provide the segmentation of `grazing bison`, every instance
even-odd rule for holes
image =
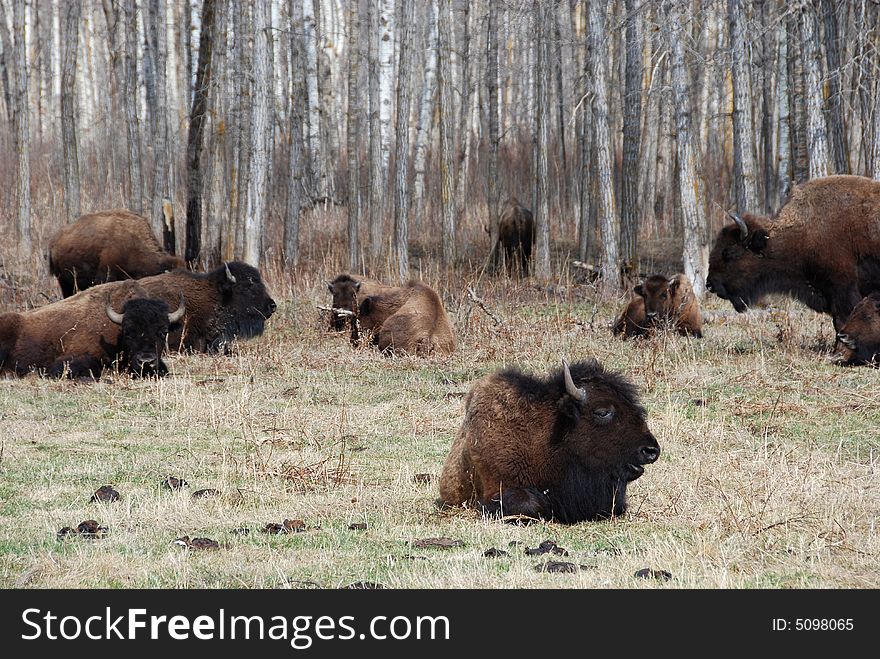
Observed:
[[[563,367],[544,380],[510,368],[484,377],[472,387],[465,400],[465,417],[444,464],[440,480],[440,504],[456,505],[474,502],[485,512],[492,515],[521,515],[570,523],[618,516],[625,513],[627,484],[643,475],[645,465],[656,462],[661,448],[646,424],[646,412],[638,402],[636,388],[621,376],[603,369],[594,359],[569,365],[563,360]]]
[[[162,300],[148,298],[146,292],[136,281],[125,281],[100,285],[38,309],[21,313],[0,314],[0,374],[24,375],[34,370],[56,377],[66,373],[71,377],[99,377],[104,368],[116,362],[120,368],[133,374],[162,376],[168,373],[162,357],[168,330],[180,321],[186,311],[181,297],[175,312],[169,312],[168,304]]]
[[[720,230],[710,256],[707,289],[730,302],[739,313],[767,294],[779,293],[791,296],[818,312],[831,315],[836,330],[840,329],[861,298],[880,288],[880,182],[865,177],[836,175],[814,179],[795,187],[788,201],[773,218],[750,215],[733,215],[734,223]]]
[[[831,359],[834,363],[845,365],[880,365],[880,291],[865,297],[857,304],[837,335],[837,341]]]
[[[206,273],[196,273],[182,269],[138,280],[150,296],[169,301],[182,292],[186,305],[186,312],[180,327],[169,335],[169,346],[175,350],[211,353],[228,350],[232,340],[253,338],[263,333],[266,320],[276,311],[276,303],[269,295],[257,269],[243,262],[229,262]]]
[[[450,355],[456,348],[456,338],[440,297],[433,289],[419,282],[413,281],[402,287],[384,287],[378,292],[362,299],[359,306],[358,317],[362,329],[372,331],[373,341],[383,352],[425,355],[436,352]]]
[[[506,266],[509,274],[516,272],[523,276],[528,274],[529,264],[531,257],[535,229],[532,212],[526,208],[515,198],[511,197],[505,201],[499,216],[499,237],[493,257],[496,265],[500,254],[500,249],[504,250]]]
[[[183,260],[164,251],[155,236],[147,219],[124,209],[112,209],[85,215],[60,229],[51,239],[49,245],[49,267],[51,274],[57,278],[64,297],[69,297],[79,290],[84,290],[96,284],[127,279],[136,279],[165,272],[185,265]]]

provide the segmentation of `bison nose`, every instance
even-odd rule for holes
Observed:
[[[706,287],[707,291],[712,292],[714,292],[713,286],[710,280],[708,278],[706,282]]]
[[[270,314],[275,312],[277,308],[277,306],[274,300],[270,299],[268,305]]]
[[[647,314],[646,312],[646,317],[652,319],[657,317],[657,312],[648,312]]]
[[[641,449],[641,456],[645,464],[653,463],[658,459],[661,451],[659,446],[654,445],[652,446],[646,446]]]

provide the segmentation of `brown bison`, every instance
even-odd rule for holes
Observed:
[[[843,365],[880,365],[880,292],[865,297],[856,306],[838,333],[834,352],[831,357],[832,362]]]
[[[628,483],[642,476],[645,466],[658,460],[661,448],[646,424],[646,412],[639,403],[635,387],[620,375],[605,370],[594,360],[564,366],[544,380],[510,368],[484,377],[473,385],[465,400],[465,417],[445,461],[440,480],[440,504],[453,505],[476,503],[486,514],[551,519],[568,524],[622,515],[626,512],[626,491]]]
[[[641,293],[642,286],[636,286],[633,290],[633,295],[626,307],[613,326],[612,331],[614,335],[622,335],[627,338],[646,335],[653,330],[652,325],[648,320],[645,303],[645,299]]]
[[[526,208],[515,198],[511,197],[504,202],[499,217],[499,236],[498,243],[494,246],[493,263],[497,266],[501,248],[504,252],[506,266],[509,274],[516,272],[525,277],[528,273],[534,239],[535,226],[532,212]]]
[[[358,317],[362,329],[372,331],[373,341],[383,352],[422,355],[433,353],[452,354],[456,348],[456,338],[440,297],[433,289],[419,282],[411,281],[404,287],[384,287],[377,292],[362,299],[359,306]]]
[[[175,312],[170,312],[166,301],[148,298],[146,292],[136,281],[124,281],[96,286],[70,297],[35,310],[21,313],[7,313],[0,315],[0,374],[24,375],[34,370],[56,377],[66,374],[72,377],[99,377],[102,371],[113,363],[135,375],[166,375],[167,368],[162,359],[167,334],[181,319],[186,311],[183,300],[179,297]]]
[[[640,336],[651,332],[656,328],[665,327],[674,328],[679,334],[701,338],[703,319],[699,304],[690,282],[686,275],[680,273],[670,277],[656,274],[649,277],[641,284],[634,287],[632,299],[613,327],[613,334],[621,334],[625,337]]]
[[[196,273],[182,269],[137,280],[150,296],[170,302],[180,293],[185,297],[186,311],[181,326],[169,335],[169,345],[172,349],[197,352],[212,352],[227,351],[231,342],[237,339],[246,339],[262,335],[266,320],[276,311],[276,304],[267,291],[258,269],[242,262],[229,262],[206,273]]]
[[[358,275],[341,274],[327,284],[332,297],[332,306],[330,320],[330,330],[343,331],[347,320],[350,326],[352,343],[359,343],[359,324],[357,320],[357,316],[359,309],[359,300],[382,291],[388,288],[380,282],[362,277]]]
[[[865,177],[836,175],[815,179],[795,187],[789,199],[774,217],[744,216],[733,215],[734,223],[720,230],[710,256],[707,289],[730,302],[739,313],[767,294],[778,293],[793,296],[817,312],[830,314],[838,331],[861,298],[880,288],[880,182]]]
[[[60,229],[51,239],[49,245],[49,267],[51,274],[57,278],[64,297],[68,297],[79,291],[101,283],[129,279],[136,279],[165,272],[185,265],[181,258],[167,253],[161,247],[153,232],[147,219],[124,209],[112,209],[85,215]]]

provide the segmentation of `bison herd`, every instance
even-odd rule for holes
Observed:
[[[181,260],[162,251],[146,220],[123,209],[89,214],[60,230],[50,243],[49,268],[58,281],[64,299],[34,310],[0,314],[0,375],[22,376],[34,370],[51,376],[96,377],[112,366],[139,376],[163,376],[168,372],[162,358],[166,350],[212,353],[227,351],[232,341],[259,336],[277,308],[256,268],[241,262],[228,262],[207,273],[189,271]],[[624,515],[627,486],[660,456],[660,446],[649,428],[635,386],[622,375],[607,370],[594,360],[563,363],[545,378],[508,367],[474,382],[464,401],[464,418],[443,465],[437,503],[441,506],[470,505],[488,515],[514,520],[552,519],[566,524]],[[786,294],[831,317],[837,332],[833,362],[850,365],[876,363],[880,352],[880,183],[858,176],[830,176],[795,187],[788,202],[772,217],[731,213],[732,223],[720,229],[710,256],[706,288],[743,313],[767,294]],[[458,347],[455,333],[439,294],[420,280],[396,286],[345,272],[327,283],[331,298],[329,330],[348,331],[352,346],[372,345],[384,354],[449,355]],[[665,329],[693,338],[703,337],[703,318],[693,286],[684,274],[653,274],[633,288],[631,298],[610,330],[625,338],[651,335]],[[526,275],[535,231],[531,213],[512,199],[504,208],[500,245],[509,266]]]

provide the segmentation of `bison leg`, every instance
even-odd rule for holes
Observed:
[[[46,371],[47,376],[58,378],[66,374],[68,378],[75,379],[90,379],[97,380],[100,376],[103,369],[103,364],[100,359],[92,357],[82,357],[70,360],[58,360],[51,365]]]
[[[479,502],[481,510],[489,516],[498,517],[520,516],[537,519],[550,519],[552,515],[552,506],[549,498],[546,493],[537,488],[531,487],[513,487],[503,489],[498,497],[494,497]]]

